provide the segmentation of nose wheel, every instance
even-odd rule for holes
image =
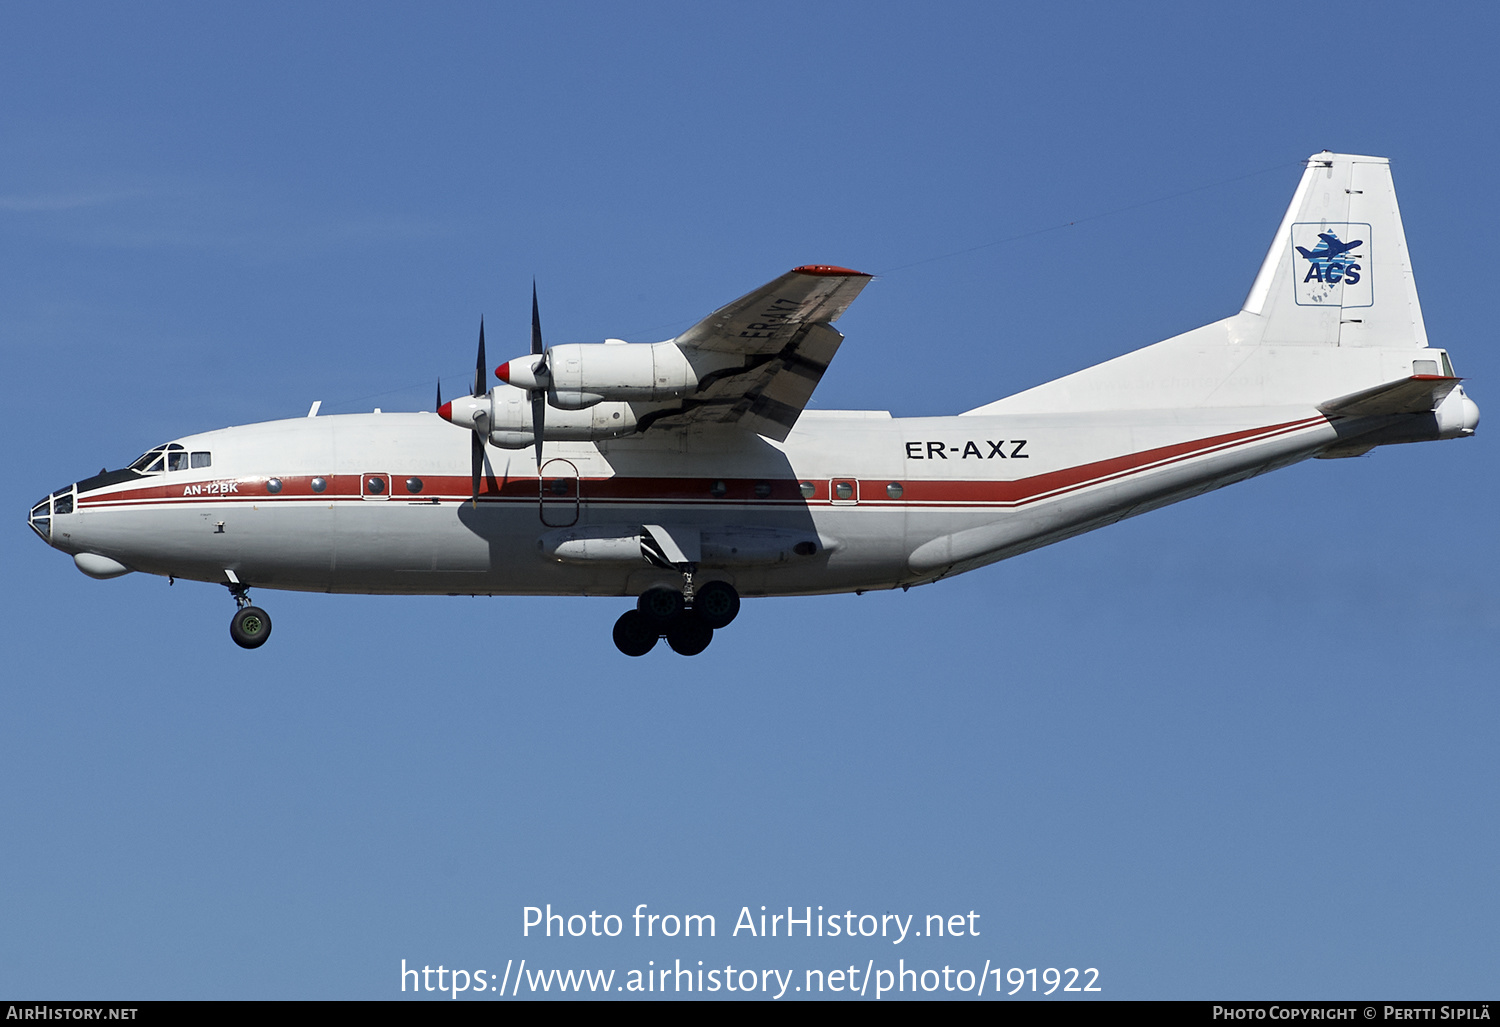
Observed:
[[[739,612],[740,601],[737,591],[726,582],[714,581],[687,595],[670,588],[653,588],[641,595],[636,608],[623,613],[613,627],[613,639],[618,649],[626,655],[636,657],[650,652],[661,638],[665,638],[669,647],[680,655],[693,656],[703,652],[712,641],[715,630],[727,626]]]
[[[269,638],[272,628],[271,618],[264,610],[252,604],[248,594],[248,587],[235,580],[227,585],[238,607],[230,622],[230,634],[235,643],[244,649],[254,649],[264,644]]]
[[[272,626],[270,617],[263,609],[253,606],[246,606],[236,612],[231,621],[230,634],[235,643],[246,649],[254,649],[264,644],[269,638]]]

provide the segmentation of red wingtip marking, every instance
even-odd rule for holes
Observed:
[[[443,403],[437,412],[442,418],[451,422],[452,420],[452,412],[451,401]]]
[[[821,276],[844,276],[871,277],[871,275],[843,267],[828,265],[805,265],[793,269],[793,273],[798,273]]]
[[[504,382],[509,383],[510,379],[510,374],[509,370],[510,362],[505,363],[496,367],[494,372],[497,379]]]

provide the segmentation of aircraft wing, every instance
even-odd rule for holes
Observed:
[[[778,441],[786,439],[844,337],[831,327],[870,280],[872,276],[840,267],[811,265],[800,267],[712,313],[673,340],[680,348],[743,356],[743,363],[705,376],[698,390],[679,404],[652,414],[650,428],[679,428],[708,423],[734,424]]]
[[[1440,375],[1414,375],[1325,402],[1317,408],[1323,413],[1350,416],[1377,416],[1428,412],[1434,410],[1462,379]]]

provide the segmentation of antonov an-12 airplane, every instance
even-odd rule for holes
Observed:
[[[271,618],[248,597],[250,587],[352,593],[615,596],[634,599],[613,628],[619,650],[639,657],[664,637],[678,654],[697,655],[737,615],[741,598],[891,589],[933,582],[1305,459],[1357,456],[1381,445],[1468,437],[1480,419],[1445,351],[1429,347],[1387,159],[1324,152],[1313,156],[1238,314],[953,417],[894,418],[885,412],[804,409],[844,337],[832,327],[871,277],[839,266],[801,266],[713,313],[672,340],[544,346],[534,301],[531,351],[501,365],[490,388],[482,335],[473,393],[424,412],[310,416],[188,435],[152,449],[126,468],[81,480],[46,497],[29,512],[34,531],[96,579],[136,572],[225,584],[239,607],[230,624],[233,641],[253,649],[269,638]],[[1319,265],[1318,240],[1360,239],[1335,276]]]

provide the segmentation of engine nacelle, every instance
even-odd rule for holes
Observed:
[[[457,398],[443,405],[438,414],[451,423],[485,433],[491,444],[504,449],[520,449],[533,445],[535,441],[530,398],[525,390],[507,386],[498,386],[485,396]],[[616,437],[633,433],[636,429],[637,419],[633,408],[625,402],[601,402],[584,409],[550,409],[545,417],[544,441],[587,441]]]
[[[497,378],[521,389],[546,388],[550,405],[563,410],[581,410],[606,400],[657,402],[678,398],[696,390],[704,369],[694,365],[709,362],[716,367],[735,362],[736,357],[697,352],[693,361],[674,343],[638,344],[613,342],[596,344],[561,344],[547,350],[547,372],[538,375],[536,368],[540,361],[536,355],[521,356],[495,368]]]

